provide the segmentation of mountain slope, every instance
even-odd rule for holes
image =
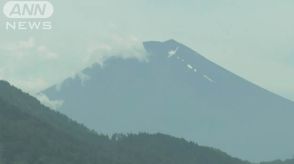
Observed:
[[[104,136],[98,135],[64,116],[54,111],[42,106],[39,102],[32,97],[11,86],[6,82],[0,81],[0,163],[3,164],[94,164],[156,164],[196,164],[247,164],[249,163],[231,157],[224,153],[218,150],[206,147],[198,146],[199,145],[184,140],[161,134],[115,135],[111,138]]]
[[[235,156],[251,160],[270,160],[292,156],[294,149],[292,142],[294,132],[288,129],[294,122],[294,103],[272,93],[249,82],[213,63],[184,45],[172,40],[164,42],[145,42],[144,46],[149,55],[147,62],[134,59],[128,59],[112,58],[105,62],[103,66],[97,64],[84,70],[75,77],[67,79],[60,85],[54,86],[42,92],[51,99],[64,101],[63,105],[59,110],[70,117],[84,124],[88,127],[104,133],[129,132],[161,132],[190,139],[204,145],[208,145],[219,148]],[[278,151],[270,151],[274,149]]]
[[[0,137],[1,152],[1,156],[3,164],[17,163],[32,163],[30,164],[39,163],[83,163],[83,161],[89,161],[86,156],[88,154],[84,146],[81,146],[79,142],[74,137],[70,136],[65,133],[61,132],[45,123],[25,113],[13,106],[9,105],[1,100],[0,101],[0,128],[1,132]]]
[[[105,144],[110,144],[108,138],[103,136],[99,136],[64,116],[41,105],[37,100],[30,96],[11,86],[6,82],[0,81],[0,137],[1,155],[3,164],[9,164],[20,163],[25,164],[58,163],[83,163],[83,161],[91,163],[99,163],[95,161],[106,162],[106,164],[109,160],[104,160],[106,149]]]

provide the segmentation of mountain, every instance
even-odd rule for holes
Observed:
[[[63,101],[63,106],[58,110],[71,118],[82,123],[91,129],[107,134],[137,132],[144,132],[155,133],[160,132],[195,141],[203,145],[207,145],[219,148],[235,156],[253,161],[270,160],[291,157],[294,152],[294,146],[293,142],[294,134],[290,126],[294,124],[294,103],[284,98],[262,88],[236,75],[207,59],[188,47],[174,40],[169,40],[165,42],[152,41],[143,43],[148,56],[146,61],[134,59],[123,59],[115,57],[110,58],[102,65],[96,64],[85,69],[72,78],[65,79],[62,83],[51,87],[42,92],[52,100]]]
[[[100,164],[184,164],[248,164],[250,163],[233,158],[222,152],[216,149],[200,146],[192,142],[162,134],[148,134],[144,133],[127,135],[117,134],[111,137],[99,135],[59,113],[41,105],[39,101],[17,89],[13,87],[6,82],[0,81],[0,163],[5,164]]]

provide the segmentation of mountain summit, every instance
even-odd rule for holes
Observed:
[[[112,58],[106,61],[103,66],[96,64],[82,71],[76,77],[67,79],[60,85],[53,86],[42,93],[54,100],[61,100],[65,103],[59,110],[70,117],[99,132],[108,133],[127,132],[160,132],[186,138],[203,144],[220,148],[235,156],[250,160],[270,160],[278,158],[291,157],[294,151],[293,139],[294,133],[290,128],[294,123],[294,103],[262,88],[226,70],[205,58],[198,53],[174,40],[163,42],[152,41],[142,43],[149,55],[147,62],[134,59],[126,59]]]

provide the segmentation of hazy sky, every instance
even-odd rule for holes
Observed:
[[[237,74],[263,87],[290,99],[294,100],[294,49],[293,45],[294,41],[294,0],[288,0],[157,0],[86,0],[82,1],[72,0],[50,0],[55,8],[55,13],[51,19],[54,29],[50,31],[20,31],[14,32],[5,30],[4,25],[6,20],[1,12],[0,19],[0,79],[5,79],[30,92],[36,92],[62,80],[99,59],[101,54],[122,51],[131,51],[135,47],[139,52],[141,41],[154,40],[164,41],[172,38],[187,45],[200,53],[207,58]],[[1,0],[0,4],[2,9],[5,0]]]

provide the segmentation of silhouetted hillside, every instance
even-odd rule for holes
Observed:
[[[59,113],[42,106],[37,100],[30,96],[11,86],[6,82],[0,81],[0,163],[3,164],[197,164],[246,164],[246,162],[233,158],[222,152],[213,148],[203,147],[191,142],[161,134],[156,134],[152,135],[143,133],[136,135],[115,135],[111,137],[99,135]]]
[[[262,162],[259,164],[294,164],[294,159],[290,159],[286,160],[283,161],[281,160],[277,160],[270,162]]]

